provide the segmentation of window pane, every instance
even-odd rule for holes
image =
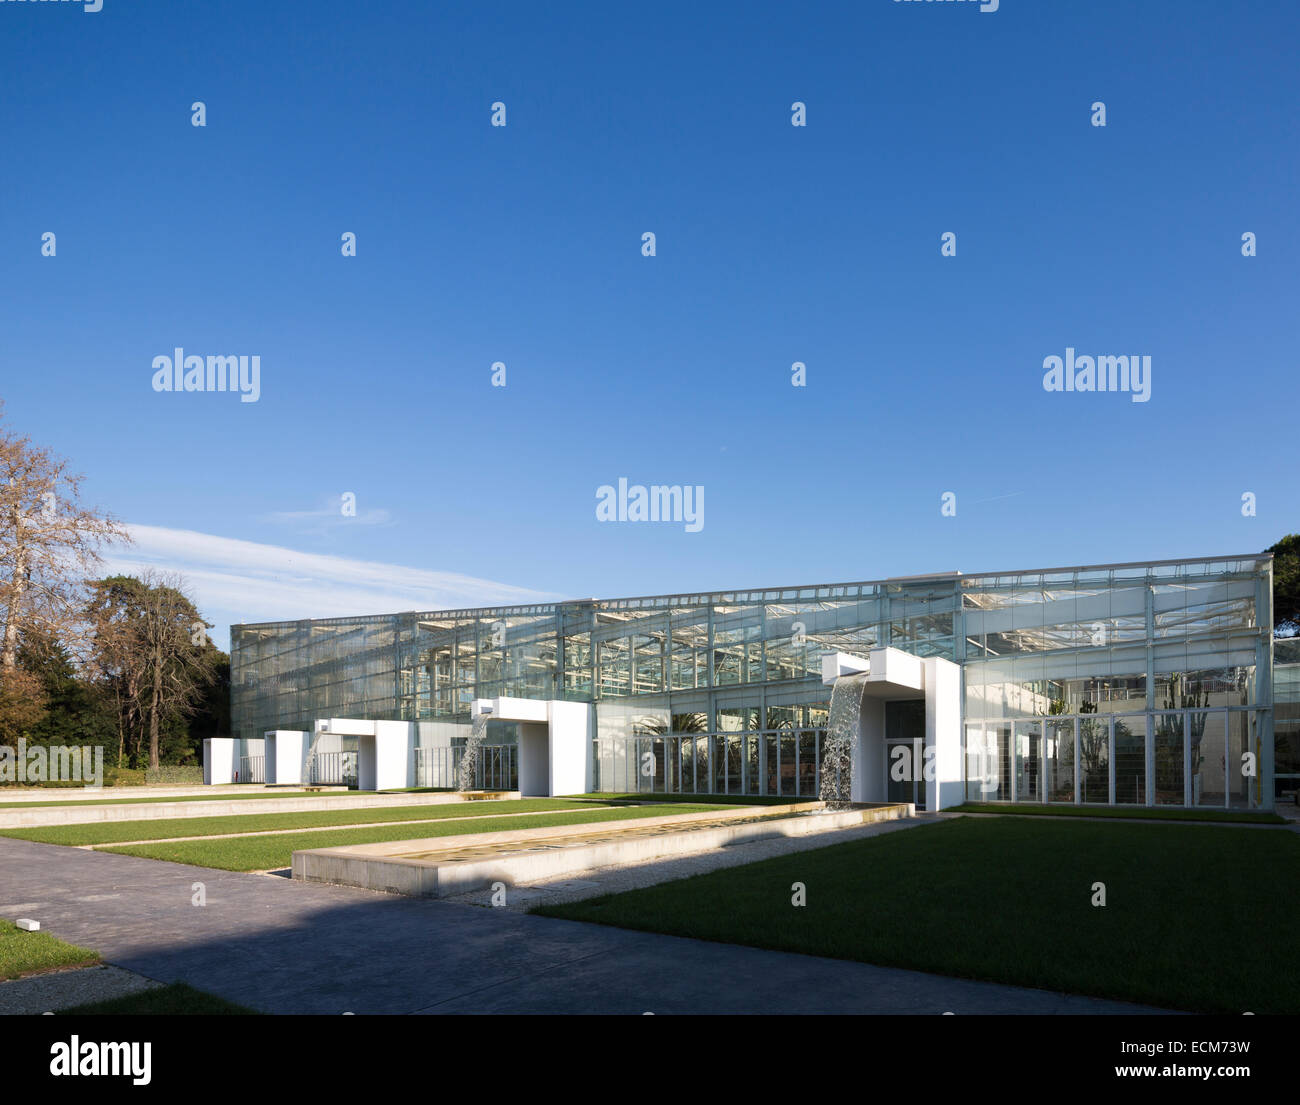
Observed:
[[[671,628],[671,684],[673,689],[690,689],[707,686],[708,628],[706,621],[698,622],[674,619]]]
[[[1012,735],[1010,723],[989,722],[984,725],[982,734],[979,727],[968,727],[967,796],[971,801],[1009,801],[1011,796]]]
[[[968,801],[983,801],[981,788],[984,766],[983,759],[984,741],[982,724],[968,724],[965,729],[966,762],[965,767],[965,796]]]
[[[741,793],[742,773],[741,745],[742,737],[731,735],[718,740],[726,740],[726,793]]]
[[[1191,747],[1192,803],[1197,806],[1223,807],[1225,803],[1225,766],[1226,738],[1224,713],[1220,711],[1190,711],[1188,717],[1188,737]]]
[[[682,738],[679,742],[681,775],[679,788],[682,793],[695,793],[695,738]]]
[[[1048,720],[1046,734],[1046,764],[1045,799],[1050,802],[1074,803],[1075,750],[1074,746],[1075,726],[1074,721],[1054,721]]]
[[[1042,802],[1041,788],[1042,722],[1019,722],[1015,723],[1016,749],[1016,800],[1024,802]]]
[[[798,792],[799,796],[816,797],[818,792],[817,775],[817,734],[811,730],[804,730],[799,733],[799,758],[798,769],[799,787]]]
[[[1154,719],[1155,799],[1156,805],[1182,805],[1184,801],[1184,743],[1185,715],[1181,714],[1157,715]]]
[[[720,794],[727,793],[726,781],[727,765],[727,745],[725,736],[716,736],[711,739],[710,764],[712,773],[710,787],[710,792]]]
[[[628,640],[623,638],[601,642],[599,649],[601,693],[606,696],[626,696],[629,692],[629,673],[630,661]]]
[[[1109,789],[1109,722],[1107,718],[1091,717],[1082,717],[1079,722],[1080,798],[1083,803],[1106,803],[1110,802]]]
[[[1144,805],[1146,801],[1146,773],[1145,750],[1146,721],[1144,715],[1132,715],[1115,718],[1115,803]]]
[[[743,629],[724,630],[715,628],[713,653],[714,669],[714,686],[737,684],[741,682]]]
[[[1261,784],[1258,767],[1260,752],[1257,736],[1256,715],[1254,711],[1237,711],[1228,714],[1229,776],[1231,783],[1229,803],[1233,808],[1255,809],[1261,805]]]
[[[635,660],[635,669],[633,693],[652,693],[663,689],[663,639],[659,636],[639,636],[632,637]]]
[[[794,797],[797,793],[796,756],[797,737],[783,734],[779,738],[780,752],[779,775],[779,795]]]

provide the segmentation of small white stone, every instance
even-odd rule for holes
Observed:
[[[26,931],[37,931],[41,928],[39,921],[23,918],[19,918],[16,922],[17,927],[21,930]]]

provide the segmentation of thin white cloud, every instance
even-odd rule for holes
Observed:
[[[185,530],[133,524],[126,526],[135,544],[114,546],[104,553],[103,574],[138,574],[149,569],[179,573],[185,578],[202,614],[216,625],[212,636],[222,648],[231,623],[272,621],[555,601],[559,596],[457,573],[422,569],[316,553]]]
[[[263,516],[261,520],[270,523],[295,525],[307,533],[322,533],[329,529],[346,526],[369,525],[390,525],[393,520],[391,512],[383,508],[377,508],[346,515],[342,514],[339,503],[332,503],[317,509],[308,510],[272,512]]]

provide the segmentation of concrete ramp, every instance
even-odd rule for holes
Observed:
[[[799,805],[739,807],[731,810],[646,818],[630,822],[585,824],[295,851],[291,867],[295,879],[361,887],[419,897],[446,897],[489,886],[496,881],[515,886],[605,866],[641,862],[781,836],[793,837],[908,817],[915,811],[911,804],[871,805],[833,812],[822,809],[820,802]]]

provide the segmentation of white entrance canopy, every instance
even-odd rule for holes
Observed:
[[[822,683],[832,686],[838,679],[862,674],[862,701],[854,755],[852,799],[857,802],[888,802],[888,750],[885,738],[885,703],[889,701],[925,699],[925,744],[923,755],[926,809],[932,811],[958,805],[964,800],[961,727],[961,670],[958,665],[938,657],[922,658],[891,647],[870,650],[866,657],[839,652],[825,654],[822,659]]]
[[[205,785],[221,785],[235,783],[239,764],[238,743],[233,737],[205,738],[203,744],[203,780]]]
[[[415,722],[342,718],[317,719],[315,726],[315,735],[353,736],[357,738],[357,789],[365,791],[397,790],[415,786],[414,769],[411,753],[417,741]]]
[[[590,788],[593,758],[589,703],[558,700],[537,700],[508,697],[477,699],[471,705],[471,717],[486,716],[491,720],[510,721],[518,724],[518,789],[523,796],[550,796],[586,793]]]
[[[308,750],[310,734],[305,731],[274,730],[264,732],[264,779],[266,784],[294,785],[303,784],[303,769]]]
[[[444,725],[438,723],[331,717],[316,720],[311,732],[275,730],[264,733],[266,783],[302,785],[308,760],[326,750],[337,751],[340,737],[357,739],[357,787],[364,791],[397,790],[416,786],[416,753],[442,751],[451,757],[454,736],[469,733],[464,723]],[[590,703],[503,697],[473,701],[470,714],[518,724],[518,789],[525,795],[547,796],[585,793],[591,789],[594,761]],[[204,741],[204,781],[211,784],[235,782],[239,761],[239,742],[232,738],[211,738]]]

